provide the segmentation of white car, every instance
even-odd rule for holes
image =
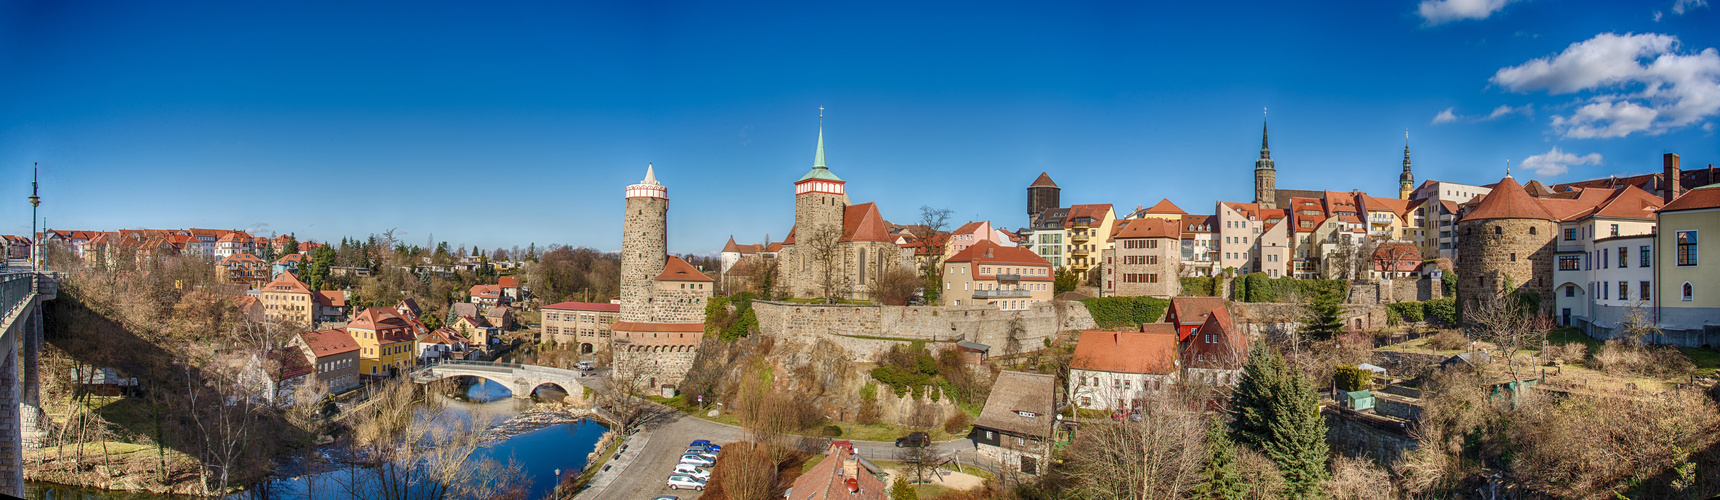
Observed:
[[[669,477],[666,482],[667,486],[673,489],[690,489],[702,491],[705,487],[705,482],[699,480],[691,476],[681,475],[675,475]]]
[[[679,461],[680,464],[684,464],[707,467],[715,465],[715,461],[716,460],[697,455],[683,455]]]
[[[685,464],[677,464],[671,474],[678,475],[686,475],[702,481],[708,481],[710,476],[710,471],[693,465]]]

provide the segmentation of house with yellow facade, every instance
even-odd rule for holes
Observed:
[[[264,316],[270,321],[295,323],[306,326],[314,325],[313,315],[315,310],[312,290],[292,273],[285,271],[260,289],[259,297],[264,308]]]
[[[359,376],[370,379],[384,378],[412,369],[415,365],[417,349],[415,343],[420,326],[404,318],[394,308],[375,307],[366,309],[355,316],[347,327],[348,334],[360,345],[359,356]]]

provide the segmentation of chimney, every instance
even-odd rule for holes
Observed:
[[[851,484],[857,485],[852,478],[858,478],[858,461],[856,457],[850,454],[843,462],[842,473],[844,477],[850,478]]]
[[[1670,203],[1681,194],[1679,156],[1674,153],[1665,153],[1663,156],[1663,180],[1662,184],[1663,200],[1666,203]]]

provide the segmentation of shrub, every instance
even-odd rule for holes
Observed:
[[[1099,327],[1108,329],[1133,327],[1143,323],[1158,322],[1168,307],[1170,301],[1151,297],[1103,297],[1080,300],[1085,305]]]
[[[919,500],[917,492],[909,483],[907,479],[902,477],[898,477],[891,487],[890,495],[891,500]]]
[[[1424,312],[1426,319],[1431,320],[1446,326],[1456,326],[1458,319],[1455,296],[1424,302]]]
[[[1462,350],[1467,349],[1469,344],[1468,339],[1458,332],[1454,330],[1442,330],[1430,338],[1427,345],[1433,349],[1446,351],[1453,350]]]
[[[1360,368],[1355,365],[1342,365],[1337,367],[1333,376],[1334,382],[1339,389],[1346,391],[1359,391],[1371,388],[1373,372]]]
[[[1219,286],[1219,279],[1215,277],[1188,277],[1180,279],[1182,291],[1180,295],[1189,296],[1216,296]]]
[[[1688,375],[1695,369],[1695,365],[1686,355],[1674,348],[1667,346],[1632,346],[1617,340],[1607,342],[1588,362],[1591,368],[1611,374],[1623,376],[1639,376],[1663,378],[1680,378]]]
[[[1587,355],[1588,347],[1583,344],[1574,342],[1566,344],[1549,346],[1545,353],[1546,357],[1550,358],[1560,363],[1570,364],[1583,362]]]
[[[843,433],[841,427],[837,425],[832,424],[824,426],[821,433],[825,437],[840,437]]]
[[[970,424],[971,418],[964,412],[958,411],[946,420],[943,427],[945,431],[953,435],[958,435],[964,432]]]
[[[1425,317],[1425,307],[1423,302],[1400,302],[1387,305],[1388,315],[1395,315],[1403,320],[1411,323],[1424,321]]]
[[[1253,273],[1237,278],[1232,284],[1236,290],[1237,300],[1247,302],[1283,302],[1289,300],[1294,293],[1305,296],[1314,295],[1332,295],[1338,297],[1341,303],[1348,295],[1348,282],[1344,280],[1317,279],[1271,278],[1264,273]]]

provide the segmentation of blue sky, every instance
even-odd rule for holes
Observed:
[[[670,247],[675,252],[714,252],[731,233],[743,242],[782,238],[792,223],[792,182],[810,167],[823,105],[828,160],[855,202],[877,201],[886,219],[912,223],[922,205],[952,208],[961,219],[991,219],[1005,228],[1024,225],[1024,187],[1045,170],[1063,187],[1063,203],[1112,203],[1122,210],[1168,198],[1193,213],[1211,213],[1214,201],[1249,201],[1263,107],[1270,110],[1279,188],[1360,190],[1393,197],[1407,128],[1418,178],[1480,184],[1497,181],[1510,157],[1518,177],[1555,182],[1659,170],[1662,152],[1680,153],[1687,169],[1720,161],[1720,19],[1705,1],[1430,0],[1365,2],[1324,9],[1289,2],[1023,3],[636,2],[612,5],[511,2],[500,5],[448,2],[8,2],[0,5],[0,172],[14,180],[0,191],[0,232],[27,233],[29,164],[42,163],[42,217],[62,230],[172,227],[252,228],[327,240],[396,228],[409,243],[434,239],[489,248],[538,242],[619,249],[622,191],[652,163],[671,194]]]

